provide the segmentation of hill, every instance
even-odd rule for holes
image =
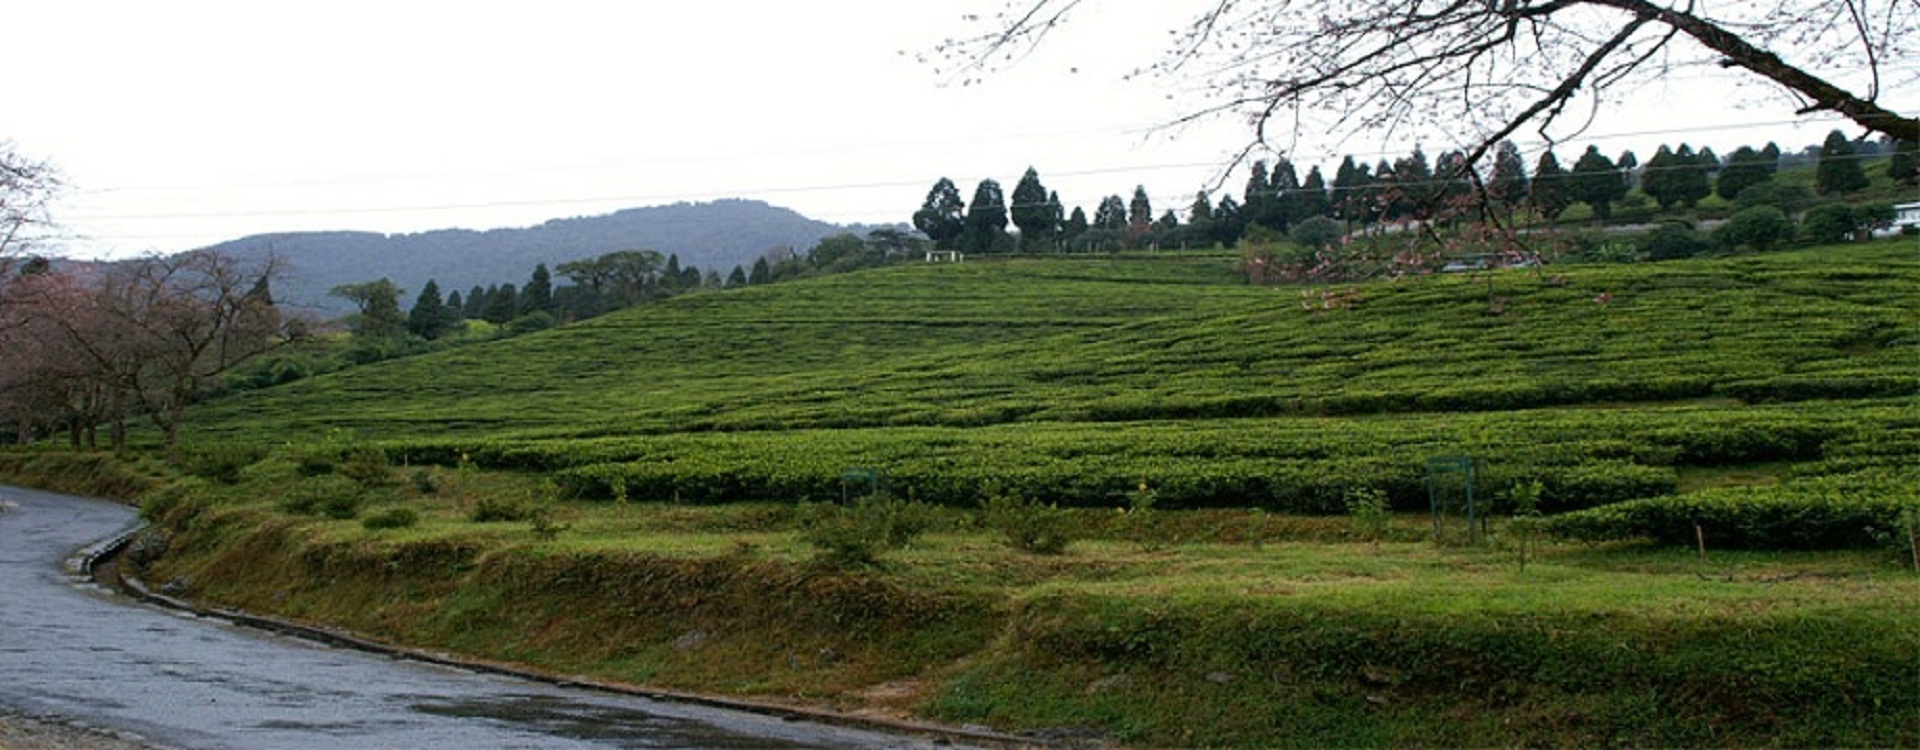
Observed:
[[[1920,261],[1904,241],[1714,259],[1439,275],[1357,286],[1274,288],[1241,284],[1226,257],[1197,255],[916,264],[682,297],[535,334],[350,370],[208,403],[189,430],[195,475],[148,497],[154,580],[187,582],[189,596],[564,675],[785,700],[1138,746],[1915,745],[1915,724],[1890,706],[1914,705],[1913,546],[1888,547],[1920,517],[1916,485]],[[1433,458],[1476,458],[1480,521],[1429,511]],[[1540,539],[1519,498],[1537,497],[1550,528],[1583,516],[1602,532],[1579,542]],[[892,495],[844,502],[869,477]],[[885,560],[848,556],[886,543]],[[1037,538],[1072,539],[1044,555]]]
[[[605,215],[552,220],[534,227],[479,231],[455,229],[396,235],[350,231],[282,233],[250,236],[211,247],[251,261],[272,254],[287,262],[292,271],[276,292],[283,301],[330,316],[346,312],[345,301],[329,298],[326,291],[338,285],[387,278],[412,295],[429,279],[437,280],[444,293],[499,283],[524,284],[536,263],[550,265],[620,250],[647,249],[680,256],[682,264],[726,272],[736,265],[748,265],[765,252],[782,247],[804,251],[825,236],[864,229],[814,221],[791,210],[752,200],[724,200],[629,209]]]
[[[1920,385],[1913,368],[1920,268],[1906,244],[1895,242],[1723,259],[1450,275],[1331,289],[1253,287],[1238,282],[1224,256],[1120,260],[1023,259],[959,265],[911,265],[670,300],[541,334],[368,367],[209,404],[190,431],[207,439],[313,440],[340,429],[427,462],[468,458],[492,466],[557,472],[584,492],[715,499],[832,496],[847,466],[881,466],[923,499],[967,505],[984,481],[1015,481],[1043,500],[1095,506],[1147,480],[1173,505],[1261,505],[1280,510],[1332,511],[1353,486],[1382,488],[1400,508],[1424,504],[1424,457],[1469,452],[1486,460],[1491,487],[1533,477],[1546,482],[1548,509],[1569,509],[1673,491],[1683,475],[1710,467],[1819,460],[1913,440],[1901,414]]]

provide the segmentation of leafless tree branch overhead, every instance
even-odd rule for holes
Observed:
[[[1739,71],[1790,96],[1798,113],[1831,112],[1850,120],[1865,131],[1920,142],[1920,119],[1881,103],[1887,72],[1909,69],[1914,52],[1900,40],[1920,38],[1920,3],[1913,0],[1739,0],[1710,4],[1694,0],[1196,0],[1193,19],[1146,69],[1168,76],[1203,99],[1196,112],[1236,112],[1248,117],[1256,139],[1263,138],[1268,121],[1283,114],[1316,113],[1336,127],[1394,131],[1402,128],[1437,129],[1489,144],[1530,124],[1544,131],[1578,99],[1583,107],[1616,105],[1641,84]],[[948,62],[980,73],[1005,64],[1041,42],[1071,13],[1092,12],[1093,0],[1012,0],[1002,13],[972,18],[985,28],[939,47]],[[1128,12],[1116,3],[1105,12]]]

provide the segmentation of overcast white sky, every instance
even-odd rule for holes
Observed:
[[[1069,207],[1093,209],[1101,197],[1145,185],[1158,209],[1183,207],[1219,174],[1248,133],[1231,120],[1174,131],[1154,129],[1184,112],[1164,79],[1123,80],[1128,72],[1155,59],[1194,2],[1120,2],[1081,17],[1036,54],[978,86],[958,86],[914,55],[965,29],[962,14],[996,10],[999,0],[704,0],[676,3],[549,0],[540,3],[335,0],[327,3],[63,1],[4,3],[10,75],[0,112],[0,139],[59,166],[72,188],[55,206],[71,254],[97,256],[179,251],[260,232],[332,229],[409,232],[451,227],[484,229],[682,201],[752,197],[836,223],[906,221],[938,177],[952,177],[967,198],[980,178],[997,178],[1008,191],[1030,164]],[[1821,139],[1832,120],[1791,130],[1785,107],[1733,110],[1731,99],[1655,91],[1649,108],[1600,121],[1577,143],[1598,142],[1609,152],[1683,140],[1720,149],[1777,138],[1788,149]],[[1344,152],[1375,160],[1411,150],[1404,134],[1391,144],[1369,137],[1303,142],[1293,160],[1331,170]],[[1237,196],[1245,173],[1235,173],[1226,188]],[[1426,143],[1430,155],[1453,144]]]

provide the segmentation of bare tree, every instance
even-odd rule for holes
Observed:
[[[15,259],[49,234],[52,228],[48,207],[63,185],[57,171],[47,163],[31,159],[17,152],[10,142],[0,141],[0,279],[11,275]]]
[[[77,386],[99,384],[97,389],[67,394],[66,416],[92,443],[92,429],[103,421],[112,425],[114,446],[123,446],[125,417],[131,413],[145,414],[161,430],[169,461],[177,461],[180,432],[188,410],[210,381],[287,340],[290,328],[271,298],[271,281],[279,270],[274,259],[251,265],[215,251],[202,250],[88,267],[78,271],[41,274],[14,285],[11,314],[30,322],[17,330],[39,338],[38,378],[59,375]],[[32,382],[31,376],[14,376],[15,382]]]
[[[1879,104],[1884,74],[1914,75],[1905,64],[1920,33],[1920,1],[1913,0],[1795,0],[1707,3],[1700,0],[1203,0],[1168,52],[1144,71],[1199,76],[1206,96],[1181,122],[1226,113],[1250,118],[1255,135],[1247,149],[1267,148],[1275,131],[1330,112],[1330,130],[1440,128],[1472,140],[1467,162],[1474,163],[1502,140],[1530,124],[1552,143],[1546,128],[1586,107],[1596,108],[1664,76],[1699,76],[1718,69],[1738,69],[1780,88],[1801,114],[1831,110],[1865,129],[1910,141],[1920,140],[1920,120]],[[1058,29],[1074,11],[1088,12],[1089,0],[1012,0],[1000,15],[969,17],[988,29],[944,43],[939,50],[976,72],[1015,59]]]

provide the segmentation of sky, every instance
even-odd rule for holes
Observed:
[[[1231,117],[1168,129],[1190,103],[1174,94],[1181,81],[1127,75],[1159,57],[1173,28],[1193,15],[1193,1],[1117,2],[1079,16],[1038,51],[974,84],[928,59],[942,39],[975,30],[962,16],[998,11],[999,0],[706,0],[678,3],[548,0],[539,3],[339,0],[323,3],[82,0],[3,1],[11,79],[0,105],[0,142],[57,166],[69,186],[53,207],[63,254],[99,258],[185,250],[257,233],[312,230],[410,231],[515,227],[633,207],[734,198],[758,199],[836,224],[907,222],[937,178],[952,178],[967,199],[980,179],[997,179],[1008,193],[1030,165],[1070,209],[1145,187],[1158,210],[1188,206],[1197,190],[1218,186],[1237,196],[1246,176],[1228,169],[1250,132]],[[1790,149],[1820,140],[1836,121],[1793,119],[1789,107],[1737,108],[1732,98],[1678,85],[1647,93],[1640,108],[1596,121],[1577,143],[1598,143],[1609,153],[1685,140],[1721,149],[1773,139]],[[1331,171],[1344,153],[1372,161],[1407,154],[1414,138],[1313,135],[1295,144],[1294,162]],[[1452,144],[1423,143],[1430,155]]]

